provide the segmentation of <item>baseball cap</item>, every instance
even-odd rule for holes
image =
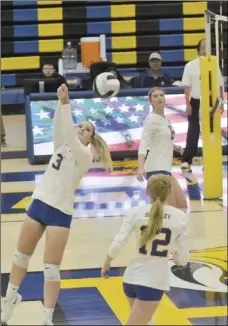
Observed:
[[[162,58],[160,54],[156,52],[152,52],[154,53],[151,53],[149,57],[149,61],[153,59],[157,59],[162,61]]]

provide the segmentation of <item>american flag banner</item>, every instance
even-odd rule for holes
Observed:
[[[92,122],[96,128],[96,132],[102,136],[109,146],[111,152],[129,151],[138,149],[140,139],[142,131],[142,126],[145,119],[151,109],[149,105],[147,96],[126,96],[124,97],[116,97],[108,99],[94,98],[75,99],[71,100],[72,110],[72,117],[75,124],[86,120]],[[53,119],[58,101],[30,101],[34,154],[35,156],[44,155],[53,155],[53,141],[52,137],[53,131]],[[175,144],[185,147],[188,124],[185,112],[185,103],[184,94],[176,94],[174,95],[166,95],[166,103],[165,114],[172,124],[176,134],[175,139]],[[223,133],[222,145],[227,145],[227,102],[225,105],[225,111],[222,117],[221,122]],[[199,147],[202,147],[202,140],[200,137]]]

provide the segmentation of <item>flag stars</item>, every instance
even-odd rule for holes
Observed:
[[[41,110],[40,112],[35,114],[37,117],[38,115],[41,120],[44,119],[49,119],[50,117],[49,116],[49,112]]]
[[[124,105],[126,104],[124,104],[120,106],[119,109],[122,113],[127,112],[129,111],[127,110],[131,107]]]
[[[132,115],[129,117],[129,120],[132,122],[136,122],[137,124],[138,120],[138,116]]]
[[[118,124],[123,123],[124,123],[124,119],[120,117],[118,117],[114,120],[116,120]]]
[[[82,115],[82,111],[77,109],[73,111],[74,116],[77,116],[75,117]]]
[[[107,106],[104,110],[106,114],[108,114],[112,113],[113,109],[112,107]]]
[[[35,127],[34,125],[32,132],[33,130],[33,134],[34,136],[39,135],[43,135],[44,134],[43,131],[44,128],[41,128],[35,125]]]
[[[144,109],[144,105],[140,104],[138,104],[133,107],[137,110],[135,111],[143,111]]]

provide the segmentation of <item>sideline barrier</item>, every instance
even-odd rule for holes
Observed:
[[[94,93],[90,91],[82,92],[70,92],[70,96],[72,107],[72,115],[75,124],[83,120],[90,120],[95,124],[97,132],[106,140],[109,146],[113,159],[133,158],[137,156],[137,151],[141,134],[141,130],[143,122],[150,110],[148,103],[147,96],[149,89],[126,89],[119,92],[118,97],[107,100],[96,98]],[[53,151],[52,129],[54,113],[56,108],[57,98],[55,93],[43,94],[31,94],[26,99],[26,117],[27,147],[29,162],[32,164],[40,164],[47,163]],[[166,96],[166,110],[167,117],[171,120],[176,132],[175,142],[183,147],[185,147],[187,127],[187,120],[185,112],[185,106],[184,91],[183,87],[174,87],[170,88],[165,88]],[[228,125],[225,117],[222,126],[225,129]],[[202,139],[199,142],[199,148],[202,147]],[[228,144],[223,138],[223,145]]]

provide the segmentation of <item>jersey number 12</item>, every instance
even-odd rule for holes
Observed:
[[[152,242],[152,246],[150,255],[152,256],[163,257],[167,257],[168,253],[168,250],[160,250],[159,251],[158,246],[168,246],[171,240],[171,230],[167,228],[162,228],[159,233],[160,234],[164,236],[164,239],[156,239],[156,236],[155,238]],[[147,252],[146,245],[145,245],[139,249],[139,252],[142,254],[147,255]],[[143,226],[145,225],[141,226],[141,231],[143,231],[148,226]]]

